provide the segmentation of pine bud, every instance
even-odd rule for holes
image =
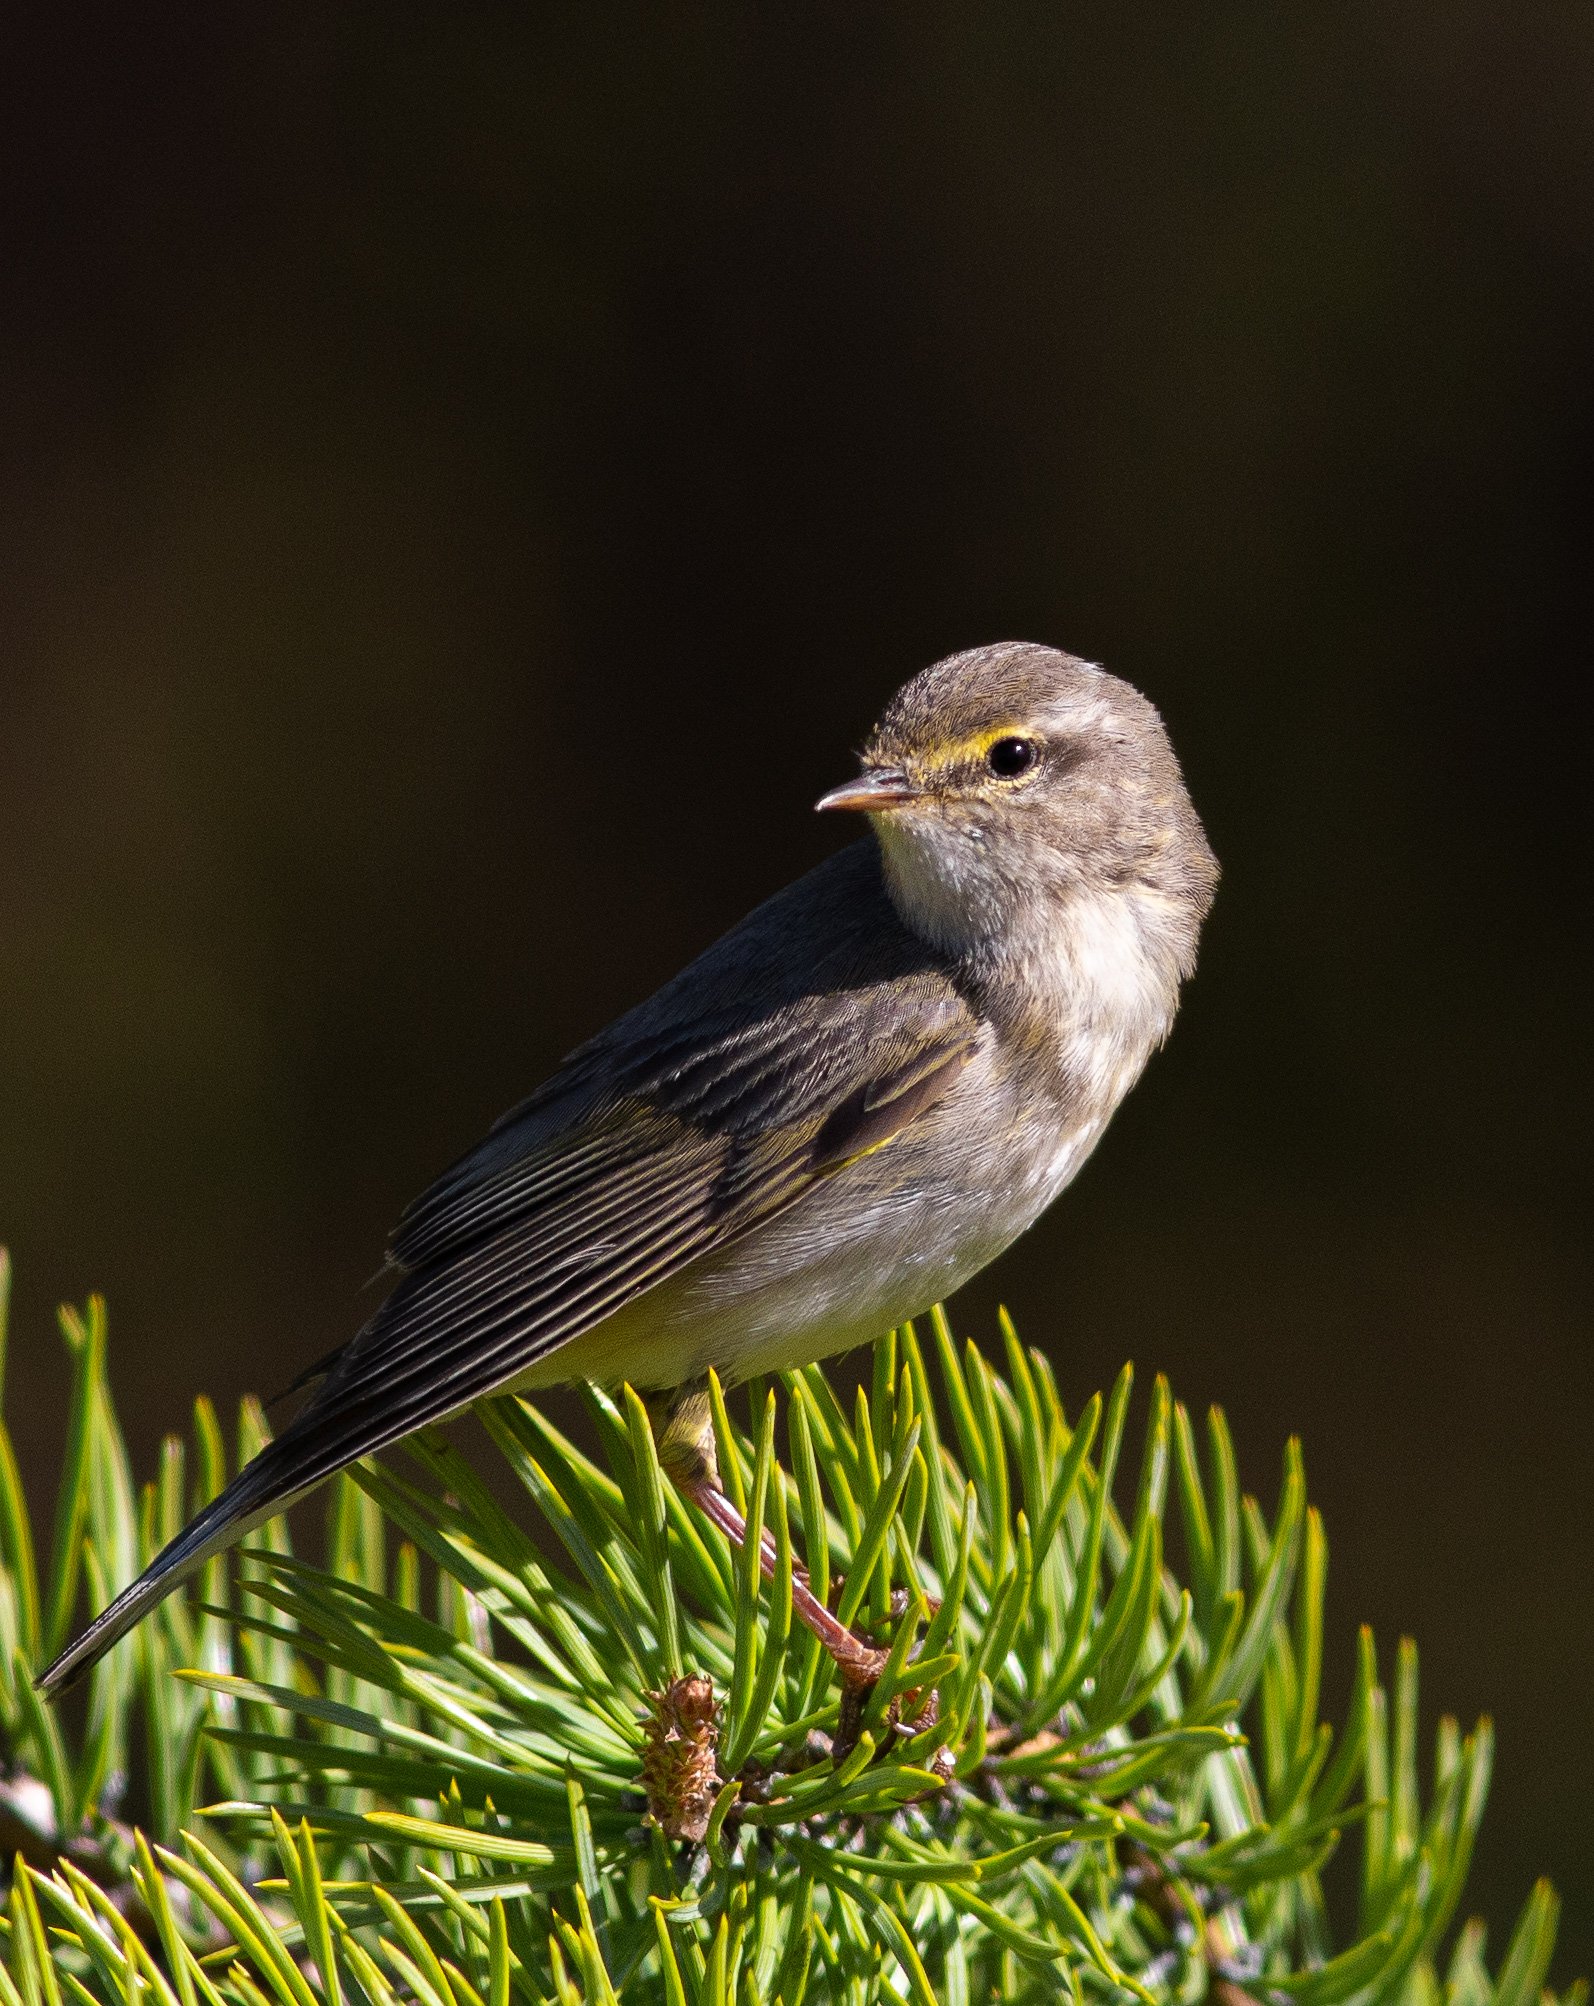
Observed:
[[[646,1695],[654,1711],[646,1727],[642,1777],[652,1821],[671,1839],[702,1841],[722,1781],[715,1765],[719,1731],[719,1713],[711,1680],[701,1673],[676,1677],[664,1691]]]

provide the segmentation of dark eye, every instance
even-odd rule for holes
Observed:
[[[986,756],[989,770],[999,778],[1012,779],[1022,776],[1033,768],[1040,756],[1040,747],[1034,739],[1017,735],[1000,738],[990,746]]]

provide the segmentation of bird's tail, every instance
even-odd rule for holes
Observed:
[[[38,1692],[52,1700],[72,1687],[162,1600],[213,1558],[259,1525],[291,1505],[313,1485],[295,1485],[272,1453],[272,1443],[216,1496],[34,1681]]]

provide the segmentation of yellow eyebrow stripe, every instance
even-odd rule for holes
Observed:
[[[967,762],[977,762],[983,759],[993,745],[1002,739],[1017,735],[1028,735],[1029,727],[1023,721],[1013,720],[989,727],[971,735],[941,743],[929,749],[924,762],[935,769],[952,767]]]

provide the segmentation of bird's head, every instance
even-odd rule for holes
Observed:
[[[1191,943],[1210,902],[1218,872],[1158,713],[1132,686],[1081,660],[1049,647],[1012,641],[952,655],[913,678],[893,698],[868,740],[859,777],[824,796],[818,807],[868,812],[883,852],[888,886],[905,922],[952,953],[1004,940],[1022,952],[1056,926],[1063,905],[1125,893],[1168,905],[1170,919],[1188,926]]]

